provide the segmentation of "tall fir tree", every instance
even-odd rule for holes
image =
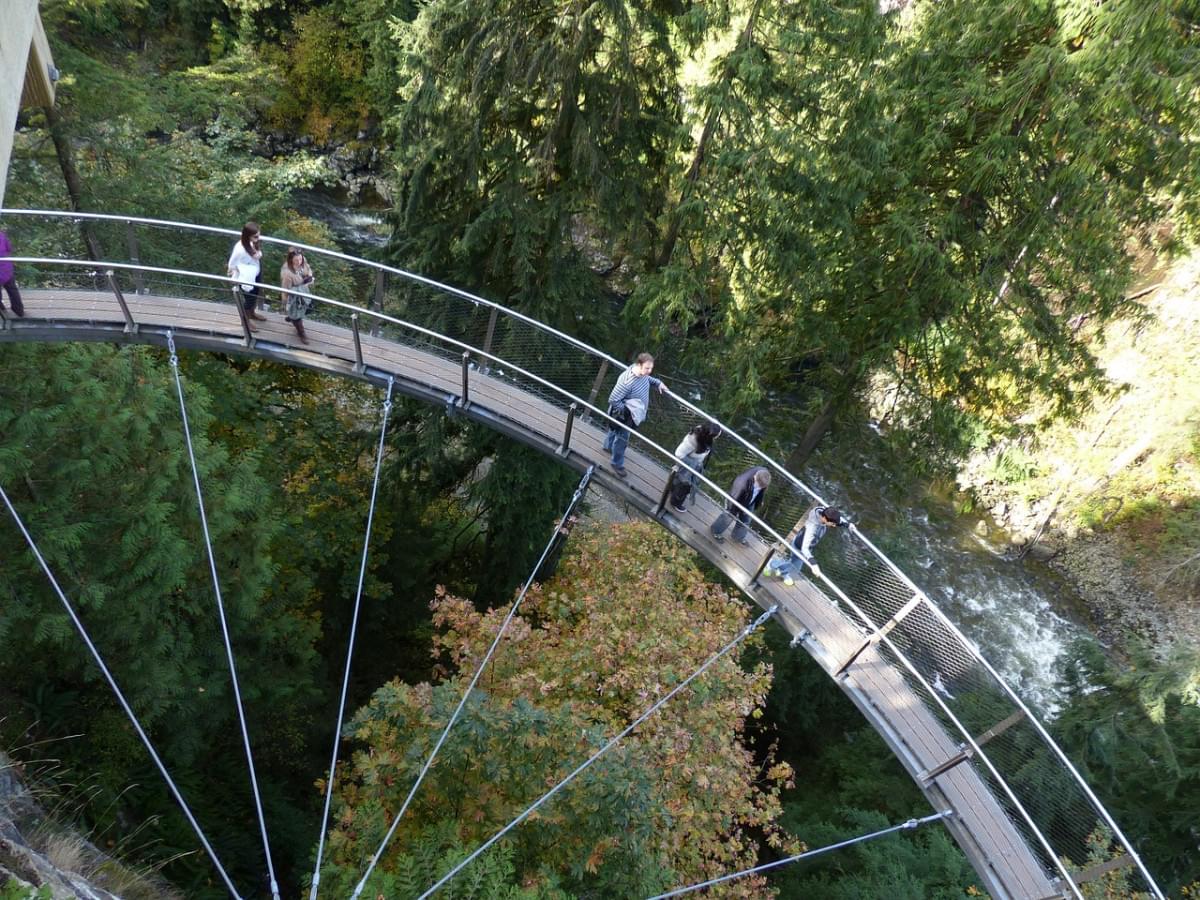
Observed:
[[[4,346],[4,383],[0,387],[0,480],[143,725],[202,813],[223,857],[240,877],[263,864],[254,840],[253,808],[232,689],[171,371],[158,352],[141,347],[117,352],[106,346]],[[312,708],[317,678],[314,623],[305,616],[306,584],[289,579],[276,584],[277,568],[268,549],[282,527],[270,486],[258,473],[255,452],[233,452],[211,436],[210,398],[202,386],[185,378],[190,420],[227,620],[252,739],[262,759],[294,759],[295,742]],[[190,856],[194,841],[35,559],[6,511],[0,526],[5,565],[0,566],[0,688],[9,707],[26,711],[7,727],[29,727],[39,740],[84,733],[87,742],[60,750],[69,770],[95,778],[108,807],[97,813],[105,826],[165,813],[157,832],[167,845]],[[280,783],[288,777],[267,761],[267,815],[294,822],[298,808]],[[209,876],[203,856],[185,861],[181,879]]]
[[[543,320],[597,340],[605,336],[607,315],[593,254],[609,258],[608,266],[649,253],[652,224],[665,207],[665,170],[677,141],[679,119],[678,56],[672,38],[672,9],[666,4],[520,2],[497,0],[471,5],[438,0],[425,6],[413,22],[397,28],[403,47],[402,105],[392,121],[401,189],[395,220],[394,256],[418,269],[485,292]]]
[[[951,448],[972,429],[1000,429],[1031,408],[1051,416],[1077,409],[1104,382],[1078,326],[1138,312],[1122,295],[1132,273],[1128,237],[1184,202],[1197,177],[1195,9],[1181,2],[1087,4],[1052,0],[1030,3],[916,3],[904,13],[881,14],[877,3],[752,4],[746,32],[716,69],[702,141],[703,163],[685,207],[684,248],[666,246],[663,269],[640,285],[637,310],[704,340],[703,355],[722,369],[726,406],[745,411],[804,369],[808,421],[789,463],[801,466],[838,416],[863,398],[881,373],[900,396],[905,423]]]

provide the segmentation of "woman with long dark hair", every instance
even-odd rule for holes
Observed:
[[[687,502],[698,481],[697,472],[702,472],[711,451],[715,438],[721,434],[721,428],[713,423],[706,422],[692,428],[685,436],[676,449],[674,455],[681,464],[690,467],[695,473],[677,464],[673,469],[673,478],[670,498],[672,507],[679,512],[687,510]]]
[[[255,311],[259,295],[259,282],[261,275],[262,254],[261,245],[261,231],[257,222],[249,221],[243,226],[241,238],[233,246],[227,266],[228,277],[239,279],[243,300],[243,305],[247,318],[262,321],[267,319]],[[256,330],[253,325],[248,324],[251,331]]]

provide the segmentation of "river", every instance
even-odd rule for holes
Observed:
[[[1031,559],[1013,559],[1010,537],[986,516],[960,513],[944,490],[925,485],[907,485],[901,490],[887,480],[886,469],[871,462],[866,451],[845,457],[843,464],[819,458],[818,472],[806,471],[813,487],[830,500],[844,504],[861,529],[876,543],[904,547],[903,556],[894,560],[950,617],[1019,694],[1045,716],[1053,716],[1061,704],[1060,673],[1070,644],[1090,634],[1083,624],[1082,604],[1071,587],[1046,565]]]

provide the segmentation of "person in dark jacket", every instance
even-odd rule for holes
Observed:
[[[726,511],[722,512],[709,528],[712,534],[719,542],[724,540],[724,532],[729,526],[731,522],[735,522],[732,534],[733,538],[743,544],[748,544],[747,529],[749,513],[755,511],[761,504],[765,496],[765,491],[771,481],[771,473],[767,468],[759,466],[745,470],[736,477],[728,493],[741,506],[727,505]]]
[[[14,265],[6,258],[12,255],[12,246],[5,232],[0,229],[0,289],[7,292],[13,311],[17,317],[24,317],[24,309],[20,293],[16,283]],[[4,304],[0,301],[0,310]]]
[[[836,507],[816,505],[796,524],[786,538],[786,544],[768,564],[764,572],[769,577],[779,577],[789,586],[794,584],[793,575],[801,565],[808,564],[815,578],[820,576],[820,569],[812,556],[812,551],[825,534],[828,528],[845,527],[849,523]]]

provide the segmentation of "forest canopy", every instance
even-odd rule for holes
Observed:
[[[1193,0],[859,0],[569,3],[541,0],[41,0],[61,80],[56,108],[22,111],[6,204],[99,211],[234,227],[255,219],[267,234],[333,247],[333,230],[297,208],[294,190],[337,185],[350,164],[385,209],[386,245],[364,252],[496,300],[622,357],[652,347],[673,387],[702,394],[705,408],[750,430],[793,471],[854,452],[867,436],[907,479],[955,470],[969,450],[1035,437],[1051,422],[1072,419],[1117,389],[1099,361],[1106,325],[1147,321],[1138,290],[1148,254],[1167,255],[1195,239],[1200,218],[1200,6]],[[0,344],[0,478],[32,528],[241,885],[260,883],[262,860],[249,795],[167,358],[156,349]],[[477,861],[473,884],[484,897],[644,896],[930,812],[923,794],[826,673],[767,628],[545,811]],[[220,487],[209,521],[241,666],[254,672],[245,696],[285,889],[298,895],[309,881],[380,424],[378,392],[261,361],[182,353],[181,365],[203,481]],[[576,485],[559,463],[442,410],[398,398],[383,445],[379,510],[363,581],[368,635],[348,685],[349,709],[323,885],[349,893]],[[384,896],[415,896],[544,789],[745,625],[749,609],[678,544],[646,525],[579,527],[557,569],[533,590],[371,883]],[[158,867],[187,897],[225,894],[8,518],[0,522],[0,747],[53,747],[60,785],[91,784],[75,818],[99,842]],[[1154,649],[1116,660],[1085,641],[1072,648],[1055,733],[1171,892],[1199,880],[1194,811],[1200,804],[1195,654]],[[934,830],[730,888],[733,895],[959,897],[979,892],[978,879],[946,833]],[[163,238],[161,252],[204,271],[223,264]],[[357,290],[346,271],[331,265],[321,284],[338,297]],[[60,253],[52,235],[28,232],[21,252]]]

